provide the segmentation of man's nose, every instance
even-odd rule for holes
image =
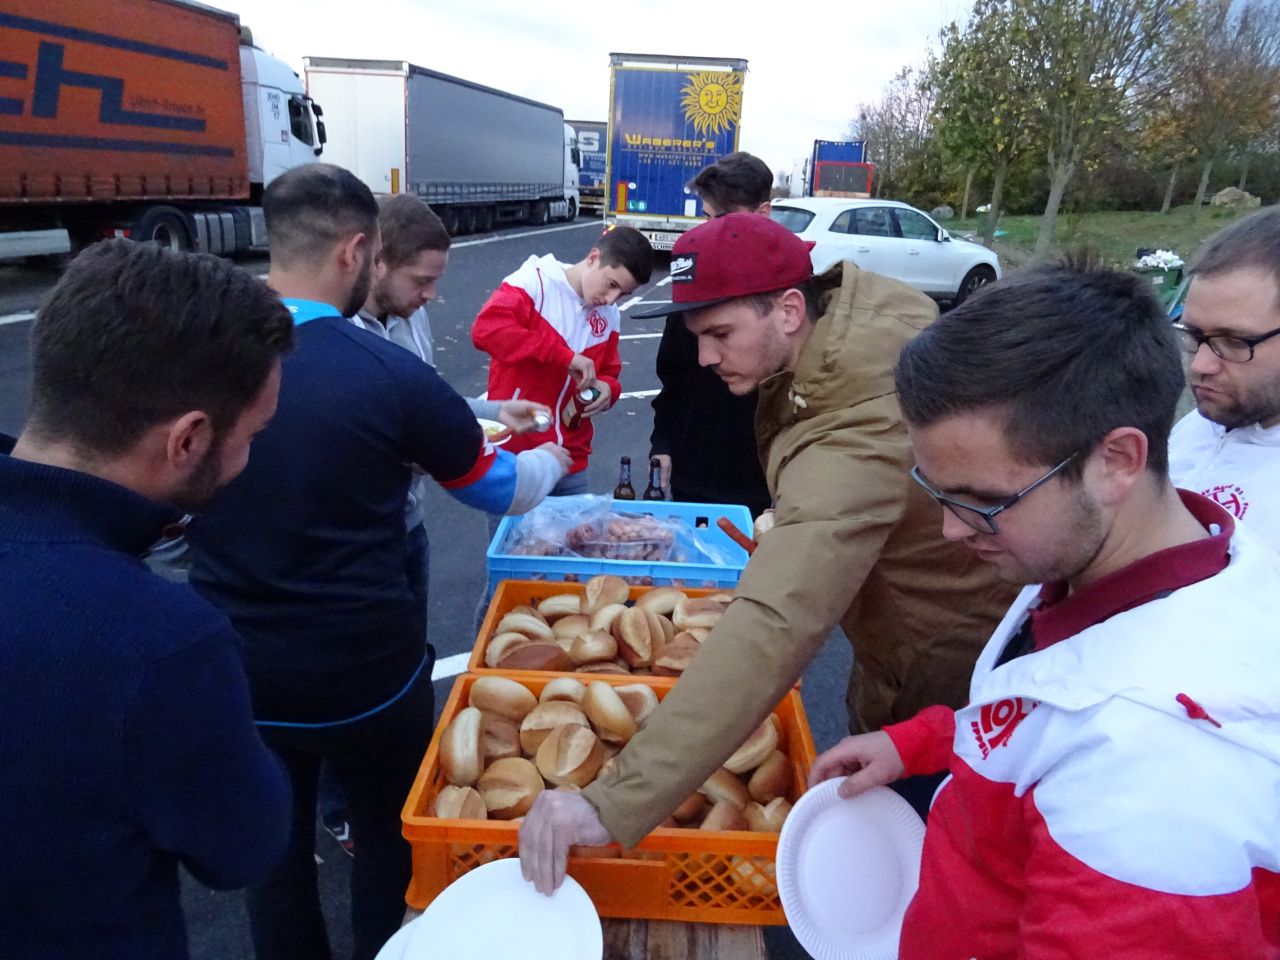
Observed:
[[[1189,368],[1192,373],[1204,375],[1218,372],[1222,366],[1222,360],[1210,349],[1209,344],[1205,342],[1200,344],[1192,358]]]
[[[711,367],[716,365],[720,362],[720,357],[712,342],[706,339],[699,339],[698,344],[698,362],[701,367]]]

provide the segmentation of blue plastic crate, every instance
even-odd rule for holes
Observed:
[[[748,553],[716,525],[720,517],[727,517],[748,537],[752,536],[753,524],[749,509],[742,505],[694,503],[666,501],[615,501],[613,505],[614,512],[663,518],[676,517],[694,527],[704,519],[707,528],[697,530],[697,536],[733,560],[730,564],[633,561],[574,557],[527,556],[501,553],[499,549],[521,517],[503,517],[487,550],[488,594],[492,595],[499,581],[506,579],[555,581],[569,579],[585,580],[602,573],[615,574],[633,583],[690,587],[734,587],[748,561]]]

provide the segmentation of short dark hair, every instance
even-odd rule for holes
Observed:
[[[1128,272],[1101,269],[1081,258],[1064,264],[1034,268],[989,286],[937,320],[903,348],[894,374],[903,417],[913,426],[927,426],[950,417],[986,409],[1004,417],[1005,437],[1014,456],[1030,465],[1053,465],[1076,453],[1089,453],[1110,430],[1125,426],[1140,428],[1149,440],[1148,467],[1159,480],[1168,474],[1168,438],[1184,383],[1181,358],[1170,323],[1146,280]],[[1078,479],[1084,466],[1081,455],[1063,473]]]
[[[451,244],[451,238],[440,217],[420,198],[406,194],[380,196],[378,202],[379,215],[378,220],[381,233],[381,258],[388,267],[394,269],[410,261],[426,250],[441,252],[447,251]]]
[[[599,250],[601,264],[605,266],[622,266],[629,272],[638,284],[647,283],[651,277],[653,262],[653,250],[647,238],[636,229],[624,226],[617,226],[604,235],[594,247]]]
[[[704,168],[689,182],[689,187],[705,199],[710,200],[721,214],[741,210],[753,211],[769,200],[774,180],[773,174],[764,162],[750,153],[739,151],[721,157],[716,163]]]
[[[68,443],[85,455],[110,457],[126,452],[147,429],[196,409],[209,414],[216,432],[230,427],[259,393],[275,361],[293,344],[293,322],[288,310],[264,282],[235,265],[211,255],[172,252],[155,245],[119,239],[103,241],[84,250],[72,262],[39,311],[31,331],[32,391],[28,430],[41,441]]]
[[[379,209],[369,188],[349,171],[331,164],[312,163],[293,168],[273,180],[264,191],[263,206],[272,261],[286,267],[312,263],[320,260],[339,242],[360,232],[373,237],[377,232]]]
[[[1280,206],[1273,206],[1237,219],[1207,239],[1190,264],[1190,275],[1209,275],[1247,267],[1257,268],[1270,272],[1280,288]]]

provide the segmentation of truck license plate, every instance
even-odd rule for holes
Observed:
[[[647,235],[654,249],[661,250],[671,250],[676,242],[680,237],[681,233],[652,233]]]

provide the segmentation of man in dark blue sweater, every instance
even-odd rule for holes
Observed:
[[[180,960],[188,955],[179,897],[178,864],[212,887],[232,889],[260,879],[284,856],[288,834],[289,792],[283,769],[255,731],[237,639],[227,618],[189,588],[155,577],[139,558],[183,512],[198,506],[245,467],[250,442],[275,411],[281,356],[293,340],[290,316],[268,289],[244,271],[213,257],[171,253],[120,239],[93,246],[72,262],[32,327],[33,384],[29,420],[17,441],[0,437],[0,794],[6,798],[7,849],[0,861],[0,956],[25,960]]]
[[[318,894],[314,853],[316,794],[320,766],[326,763],[344,791],[356,853],[352,870],[352,919],[356,960],[369,960],[402,923],[411,852],[401,835],[400,813],[429,741],[433,721],[432,652],[425,640],[425,622],[405,568],[405,500],[416,464],[460,501],[492,513],[518,512],[541,500],[566,470],[564,450],[533,449],[514,456],[489,445],[467,403],[413,353],[347,321],[366,302],[379,243],[378,208],[368,188],[346,170],[321,163],[292,169],[271,183],[263,199],[272,257],[268,283],[283,296],[297,326],[297,346],[285,361],[277,417],[256,443],[250,467],[191,524],[192,584],[228,613],[243,638],[256,718],[265,738],[286,763],[294,790],[293,836],[287,861],[249,895],[249,913],[257,960],[326,960],[330,951]]]

